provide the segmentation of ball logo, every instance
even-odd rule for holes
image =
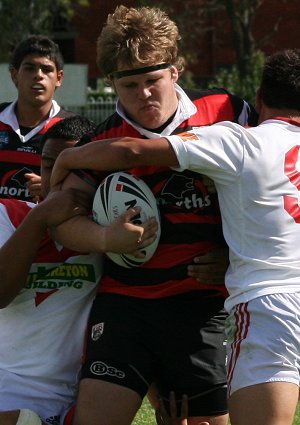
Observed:
[[[90,367],[90,370],[92,374],[100,376],[102,375],[106,375],[113,376],[120,379],[125,378],[125,374],[124,372],[117,369],[115,367],[109,366],[102,362],[96,361],[98,362],[93,362]]]
[[[109,175],[103,180],[96,191],[93,203],[93,220],[103,226],[108,226],[118,217],[129,209],[138,206],[140,210],[131,222],[136,225],[140,225],[151,217],[155,217],[158,224],[158,229],[156,233],[156,239],[149,245],[143,248],[144,258],[138,258],[133,255],[125,253],[119,254],[111,252],[106,252],[106,256],[120,266],[128,268],[132,268],[141,266],[146,262],[150,260],[155,252],[158,244],[161,230],[160,225],[160,218],[156,200],[151,190],[144,181],[130,173],[124,172],[117,172]]]

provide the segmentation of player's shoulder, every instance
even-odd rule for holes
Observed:
[[[95,130],[83,136],[78,144],[79,146],[95,140],[112,138],[122,136],[125,134],[124,126],[127,125],[124,119],[120,115],[115,112],[103,121],[96,126]],[[127,134],[130,135],[130,132]]]
[[[116,112],[115,112],[109,116],[103,121],[99,124],[97,126],[95,132],[96,133],[100,134],[108,131],[111,132],[115,132],[117,133],[119,129],[124,123],[124,119]]]
[[[187,95],[192,101],[207,97],[219,95],[221,95],[229,97],[231,96],[230,92],[224,88],[220,87],[213,87],[215,88],[199,89],[184,89],[184,91]]]
[[[74,112],[67,109],[62,108],[61,107],[59,111],[56,115],[57,118],[63,118],[61,119],[65,118],[78,115]]]

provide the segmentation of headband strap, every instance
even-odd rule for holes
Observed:
[[[168,68],[171,66],[169,63],[163,63],[161,64],[148,66],[146,67],[130,69],[131,70],[117,71],[113,72],[109,74],[109,77],[117,78],[118,79],[123,77],[141,74],[155,71]]]

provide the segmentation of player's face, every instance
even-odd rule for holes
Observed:
[[[175,89],[175,84],[178,79],[178,72],[176,68],[172,66],[170,68],[136,75],[113,79],[113,85],[122,105],[127,113],[128,117],[144,128],[151,129],[155,129],[163,125],[175,112],[178,105],[178,101]],[[117,70],[122,72],[122,69]]]
[[[42,106],[51,102],[56,88],[62,84],[63,76],[63,71],[58,71],[54,62],[46,57],[31,54],[24,57],[19,70],[12,69],[11,74],[12,79],[15,84],[18,91],[18,99],[22,102],[32,106]]]
[[[76,144],[76,140],[68,141],[61,139],[53,139],[49,138],[46,142],[43,147],[42,155],[41,160],[41,194],[44,199],[50,191],[50,179],[52,170],[56,159],[62,150],[72,147]]]

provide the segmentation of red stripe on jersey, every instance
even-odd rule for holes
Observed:
[[[189,126],[201,126],[214,123],[226,120],[233,121],[235,116],[232,104],[230,98],[227,94],[213,94],[215,95],[206,96],[192,102],[197,106],[197,109],[201,111],[201,114],[196,114],[189,118]],[[179,126],[184,128],[185,124],[184,123]]]
[[[0,199],[0,203],[4,205],[6,208],[9,217],[13,225],[17,228],[29,212],[31,208],[27,203],[19,200],[11,199]]]
[[[121,121],[115,126],[114,124],[112,127],[105,129],[102,133],[101,131],[101,135],[100,139],[106,139],[115,138],[119,136],[122,137],[126,136],[131,137],[143,138],[140,133],[126,122],[125,121]],[[98,136],[96,136],[91,138],[92,142],[98,140]]]
[[[14,151],[7,150],[3,151],[0,151],[0,162],[20,163],[22,164],[40,166],[41,159],[39,154],[35,154],[26,152],[20,152]]]
[[[1,131],[6,130],[11,130],[11,127],[7,124],[4,123],[0,121],[0,129]]]
[[[194,279],[187,277],[185,270],[188,264],[192,264],[194,257],[222,244],[221,220],[216,194],[210,192],[207,184],[198,174],[187,171],[181,173],[162,167],[141,167],[130,171],[145,180],[157,198],[161,214],[162,228],[162,236],[157,250],[151,260],[130,275],[118,268],[116,274],[111,270],[101,278],[101,291],[124,294],[144,298],[158,298],[186,292],[193,290],[212,289],[210,285],[201,284]],[[249,119],[253,112],[244,102],[241,98],[230,94],[223,89],[211,89],[203,91],[185,91],[197,108],[197,112],[182,123],[172,134],[188,131],[195,127],[212,124],[224,120],[236,121],[241,114]],[[98,126],[93,136],[87,136],[79,143],[83,144],[97,140],[127,136],[141,138],[146,138],[115,113]],[[226,295],[226,289],[218,285],[218,291]],[[176,278],[178,269],[180,269],[181,277]],[[104,174],[96,173],[98,178]]]
[[[225,286],[208,284],[208,285],[199,282],[192,278],[186,278],[185,280],[175,281],[174,280],[168,281],[154,287],[152,286],[146,286],[138,285],[134,286],[125,285],[115,280],[108,276],[105,276],[105,287],[102,286],[102,281],[98,288],[98,292],[107,293],[113,293],[141,298],[151,299],[155,299],[193,291],[204,290],[215,291],[225,298],[228,295]]]
[[[54,117],[41,129],[39,133],[42,134],[43,134],[51,127],[55,124],[63,119],[63,117],[60,117],[56,116]]]
[[[49,297],[49,296],[58,291],[58,289],[53,289],[53,290],[46,292],[36,292],[35,295],[35,306],[36,306],[40,305],[43,301]]]
[[[180,262],[178,256],[178,248],[179,244],[166,244],[168,243],[159,244],[155,253],[155,254],[143,267],[144,271],[159,268],[162,270],[167,270],[172,267],[178,264],[192,264],[194,257],[206,253],[215,248],[220,246],[213,242],[209,241],[200,241],[196,243],[180,243]]]
[[[39,249],[35,258],[35,262],[43,262],[47,263],[56,262],[60,262],[65,260],[73,255],[79,255],[74,251],[64,248],[58,251],[54,243],[47,233],[46,234],[42,241]],[[10,220],[13,225],[17,228],[22,222],[32,208],[24,201],[12,199],[0,199],[0,203],[5,206]]]
[[[194,213],[193,214],[185,213],[178,212],[177,214],[175,213],[168,214],[168,213],[164,214],[164,217],[171,223],[176,224],[176,223],[180,224],[184,222],[185,221],[192,224],[201,224],[205,223],[209,224],[217,224],[221,223],[221,216],[198,215]]]

